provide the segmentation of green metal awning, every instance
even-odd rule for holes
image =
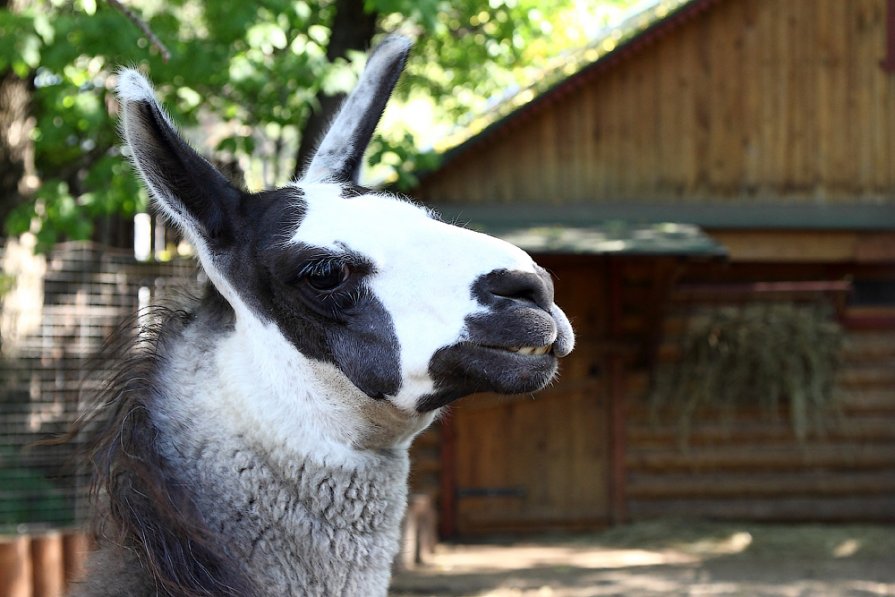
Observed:
[[[696,225],[668,222],[649,223],[620,220],[596,220],[578,217],[573,221],[563,218],[560,209],[553,213],[553,218],[526,218],[524,212],[509,207],[500,213],[490,210],[477,210],[473,208],[453,206],[437,210],[446,221],[456,222],[469,228],[495,236],[511,243],[530,253],[546,254],[593,255],[649,255],[727,257],[727,250]]]
[[[621,222],[608,222],[602,225],[586,226],[541,226],[489,231],[486,226],[484,230],[531,253],[673,255],[696,255],[722,257],[727,255],[726,249],[712,239],[697,227],[689,224],[661,223],[650,225],[632,225]]]

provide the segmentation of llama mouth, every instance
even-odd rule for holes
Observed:
[[[532,346],[512,347],[488,347],[522,355],[539,356],[545,355],[552,352],[552,345],[548,345],[537,347]]]
[[[417,406],[418,412],[427,412],[445,405],[467,395],[483,392],[495,392],[501,394],[528,394],[544,388],[555,375],[559,358],[556,354],[556,343],[542,346],[495,345],[467,342],[461,342],[438,350],[430,361],[429,372],[434,382],[435,391],[419,399]]]

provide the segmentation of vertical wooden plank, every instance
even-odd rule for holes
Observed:
[[[509,138],[504,156],[505,161],[501,166],[515,172],[506,174],[512,178],[511,186],[514,200],[528,202],[533,201],[532,177],[536,176],[540,168],[538,161],[538,150],[537,146],[542,140],[538,129],[530,119],[523,129],[517,129],[515,133],[524,130],[525,134]],[[511,164],[515,166],[507,166]]]
[[[760,165],[760,141],[758,137],[760,129],[761,90],[760,34],[758,23],[761,0],[747,0],[743,3],[742,46],[739,56],[739,70],[742,74],[740,78],[741,112],[740,120],[737,128],[742,155],[741,182],[742,192],[754,197],[760,187],[759,169]]]
[[[697,49],[696,62],[694,70],[694,94],[692,106],[694,122],[695,150],[697,167],[690,195],[691,200],[706,199],[709,194],[711,152],[710,135],[710,117],[712,108],[713,96],[711,84],[711,56],[712,48],[710,32],[711,22],[709,18],[704,18],[699,20],[697,35]]]
[[[816,58],[814,66],[817,80],[816,91],[816,117],[817,137],[816,150],[818,174],[819,198],[824,198],[835,192],[836,183],[831,171],[832,140],[833,136],[832,128],[834,121],[831,110],[831,99],[833,91],[834,67],[837,57],[835,39],[840,38],[834,30],[833,7],[829,2],[825,2],[822,10],[818,10],[815,34]],[[841,7],[844,3],[834,3]]]
[[[610,153],[612,165],[606,189],[606,198],[622,197],[626,180],[625,173],[625,168],[628,161],[630,138],[626,109],[629,103],[625,94],[628,88],[629,74],[621,69],[613,73],[612,82],[607,90],[608,94],[607,101],[611,108],[611,113],[607,115],[608,124],[611,135],[607,149]]]
[[[678,73],[677,69],[680,44],[680,38],[667,39],[657,53],[655,62],[656,78],[656,95],[655,146],[657,154],[656,191],[673,195],[677,194],[680,184],[673,165],[673,152],[677,145],[677,140],[682,134],[676,124],[680,121],[676,116],[678,102],[672,93]]]
[[[886,0],[885,27],[886,32],[885,37],[885,53],[883,57],[880,61],[880,67],[887,73],[891,73],[895,72],[895,0]]]
[[[871,13],[867,25],[868,49],[868,68],[872,82],[871,91],[872,108],[869,117],[875,124],[870,141],[872,145],[873,167],[873,183],[869,193],[877,200],[888,196],[890,192],[888,182],[891,178],[890,165],[888,158],[888,149],[889,139],[887,123],[893,104],[892,98],[887,92],[886,79],[893,75],[879,68],[872,68],[873,57],[879,54],[880,48],[885,47],[887,35],[885,6],[880,2],[876,2],[871,8]],[[895,37],[895,30],[891,33]]]
[[[441,458],[439,501],[439,536],[444,539],[454,537],[457,532],[457,505],[456,501],[457,487],[456,435],[454,424],[454,414],[449,408],[441,419],[441,447],[440,460]]]
[[[583,164],[583,142],[586,135],[583,133],[584,119],[581,88],[579,88],[571,96],[567,96],[559,107],[560,128],[559,133],[559,144],[561,167],[561,173],[559,179],[559,188],[552,191],[559,201],[570,203],[580,203],[582,194],[584,169]]]
[[[785,187],[789,190],[790,195],[805,195],[808,184],[805,167],[807,150],[805,145],[808,140],[805,113],[810,111],[809,90],[806,84],[804,59],[806,40],[805,34],[808,28],[804,24],[814,11],[812,7],[806,7],[804,1],[789,2],[785,36],[788,43],[787,52],[781,57],[788,62],[787,77],[790,99],[787,103],[787,123],[785,145],[782,152],[786,157]]]
[[[879,126],[879,122],[872,119],[873,113],[873,77],[879,70],[873,59],[879,48],[869,31],[874,17],[874,3],[867,0],[858,0],[853,3],[852,31],[855,36],[855,61],[852,67],[854,71],[854,110],[851,115],[857,136],[856,150],[853,156],[857,163],[857,172],[858,194],[866,194],[873,186],[874,179],[873,140],[875,134],[874,129]]]
[[[80,532],[66,533],[63,537],[63,562],[65,581],[67,585],[82,579],[85,572],[87,557],[90,550],[90,540],[87,534]]]
[[[59,531],[54,531],[32,536],[31,540],[30,553],[32,563],[33,585],[33,597],[62,597],[65,588],[64,551],[62,535]]]
[[[594,184],[595,194],[602,201],[609,197],[613,179],[617,168],[616,156],[610,151],[609,147],[615,147],[616,136],[614,128],[618,125],[615,119],[614,106],[611,100],[615,77],[610,74],[604,77],[600,84],[599,88],[593,88],[592,102],[596,105],[594,115],[595,121],[593,133],[594,137],[594,163],[598,164],[598,174]]]
[[[540,175],[535,177],[534,185],[536,196],[532,198],[536,203],[555,203],[563,193],[560,172],[567,167],[568,162],[564,160],[564,153],[561,147],[562,142],[558,130],[561,125],[560,111],[564,102],[552,102],[550,108],[537,117],[540,122],[540,131],[542,142],[538,144],[539,151]]]
[[[720,4],[709,16],[707,64],[710,94],[707,100],[708,120],[708,180],[707,191],[710,197],[729,197],[738,182],[737,172],[742,161],[736,130],[740,109],[739,77],[730,76],[738,69],[737,47],[741,42],[741,2]]]
[[[0,536],[0,595],[7,597],[32,597],[32,566],[30,554],[30,538],[26,535]]]
[[[582,162],[581,179],[581,185],[577,199],[583,202],[595,201],[599,195],[597,187],[602,175],[603,164],[599,158],[597,148],[599,144],[599,114],[601,107],[595,100],[596,91],[594,85],[586,85],[579,89],[581,101],[582,119],[581,125],[577,133],[581,138],[581,158]]]
[[[638,154],[637,133],[638,117],[637,90],[639,73],[629,68],[632,62],[630,59],[620,73],[622,85],[615,100],[621,107],[622,138],[621,153],[623,160],[619,165],[620,186],[617,190],[618,196],[624,199],[631,198],[633,185],[640,173],[642,162]]]
[[[646,140],[650,127],[651,115],[647,112],[645,98],[648,78],[642,54],[628,59],[625,69],[630,75],[627,92],[627,120],[629,128],[629,140],[626,166],[623,170],[626,174],[624,195],[625,199],[638,199],[642,197],[642,187],[651,175],[650,171],[649,148]]]
[[[659,83],[661,62],[655,50],[642,56],[639,67],[644,73],[641,85],[641,114],[643,123],[640,143],[644,160],[644,173],[637,192],[641,197],[654,198],[660,194],[659,184],[660,178],[660,156],[659,141],[660,137],[659,114],[660,106]]]
[[[599,136],[596,142],[596,159],[601,165],[601,171],[602,175],[596,186],[600,199],[604,201],[608,200],[613,196],[613,192],[617,187],[617,175],[619,167],[619,151],[617,151],[619,138],[618,130],[619,126],[615,89],[618,85],[618,77],[613,73],[609,73],[604,79],[600,88],[595,95],[595,102],[599,109],[596,115],[599,123]]]
[[[856,147],[859,137],[858,127],[852,122],[855,117],[853,98],[855,82],[854,75],[854,63],[855,59],[853,27],[855,3],[827,2],[828,25],[823,20],[820,26],[828,29],[829,33],[822,33],[829,48],[829,55],[823,66],[822,84],[830,89],[823,94],[828,97],[827,115],[822,115],[821,133],[830,137],[823,142],[828,156],[825,177],[831,195],[840,197],[853,196],[858,192],[856,177]]]
[[[789,21],[794,18],[792,12],[793,2],[773,3],[776,10],[768,11],[770,40],[768,62],[765,80],[765,86],[770,100],[766,127],[767,141],[766,180],[769,187],[778,193],[786,187],[789,176],[787,148],[789,140],[790,116],[791,91],[793,74],[789,37]]]
[[[680,182],[681,192],[680,200],[685,201],[693,194],[697,185],[699,174],[699,164],[703,156],[699,155],[697,114],[695,108],[695,83],[700,65],[700,49],[699,28],[691,25],[685,29],[685,34],[677,38],[678,52],[678,60],[674,67],[676,75],[674,85],[668,90],[669,96],[664,100],[674,106],[674,112],[671,116],[676,122],[672,130],[676,131],[677,142],[672,138],[667,157],[669,170],[678,172],[677,176]]]

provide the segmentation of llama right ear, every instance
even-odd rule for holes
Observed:
[[[124,137],[133,154],[133,161],[144,183],[163,209],[193,242],[203,245],[222,245],[233,236],[229,217],[237,206],[241,193],[228,182],[226,178],[187,144],[179,135],[161,106],[157,102],[154,91],[148,80],[135,70],[125,68],[118,73],[117,91],[122,110],[121,122]]]
[[[306,170],[303,179],[307,181],[331,180],[357,183],[364,153],[406,62],[411,48],[411,40],[399,35],[391,35],[379,44],[368,58],[366,66],[355,88],[345,102],[325,136]]]

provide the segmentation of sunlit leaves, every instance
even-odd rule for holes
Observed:
[[[148,73],[180,126],[201,151],[233,158],[246,168],[251,188],[284,183],[290,174],[303,124],[315,105],[317,93],[335,94],[351,89],[366,57],[359,53],[330,62],[327,58],[335,0],[130,0],[126,5],[144,20],[172,54],[167,62],[133,22],[105,2],[94,0],[34,0],[31,12],[15,13],[0,8],[0,72],[11,69],[24,78],[34,75],[35,88],[32,105],[36,124],[32,135],[42,188],[29,204],[20,207],[6,223],[10,231],[38,230],[42,248],[61,238],[85,238],[95,216],[110,213],[130,214],[145,207],[146,198],[120,152],[116,126],[115,71],[119,65],[135,66]],[[377,14],[379,32],[406,31],[417,39],[396,98],[368,154],[376,181],[392,181],[401,189],[413,184],[415,173],[433,166],[435,138],[454,127],[467,127],[470,115],[490,108],[510,91],[521,89],[541,73],[551,55],[584,43],[587,19],[575,15],[581,1],[557,0],[547,9],[542,0],[364,0],[365,11]]]

